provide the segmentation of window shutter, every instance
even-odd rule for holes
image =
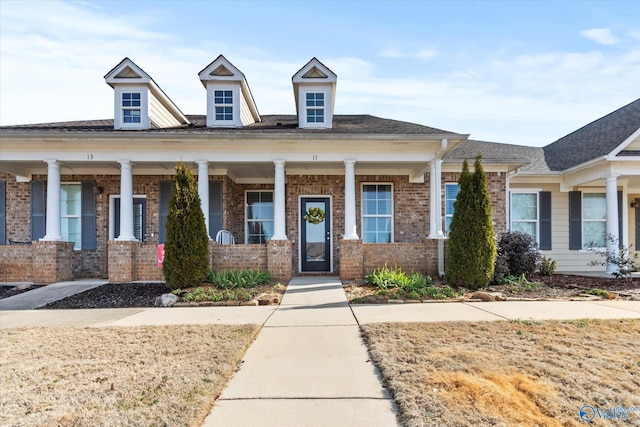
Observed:
[[[0,181],[0,245],[6,245],[6,184],[4,181]]]
[[[222,185],[222,181],[209,181],[209,235],[214,240],[217,234],[222,228],[222,206],[223,202]]]
[[[618,223],[618,232],[619,248],[622,249],[623,245],[623,217],[622,213],[623,209],[622,200],[623,194],[622,196],[622,191],[618,191],[617,194],[617,201]]]
[[[33,241],[44,237],[46,232],[46,198],[45,185],[44,181],[32,181],[30,186],[31,222],[31,240]]]
[[[552,213],[551,204],[551,192],[547,191],[543,191],[539,193],[540,213],[540,225],[539,248],[542,250],[552,250],[552,236],[551,217]]]
[[[116,197],[118,198],[114,198],[114,239],[117,239],[120,235],[120,219],[121,211],[120,209],[121,201],[120,197]]]
[[[160,182],[159,187],[159,244],[165,243],[166,239],[166,225],[169,208],[169,201],[171,196],[172,186],[172,182]]]
[[[81,186],[81,230],[82,234],[81,247],[82,250],[96,250],[96,194],[94,190],[96,187],[96,181],[82,181]]]
[[[569,250],[582,250],[582,245],[581,204],[582,200],[580,191],[571,191],[569,194]]]

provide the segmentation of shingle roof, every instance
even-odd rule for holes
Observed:
[[[221,133],[254,134],[258,133],[325,134],[364,134],[399,135],[429,135],[452,134],[457,133],[422,125],[367,115],[334,115],[333,129],[299,129],[296,115],[268,115],[262,116],[262,122],[253,124],[240,128],[206,128],[206,115],[186,115],[192,124],[173,128],[126,131],[113,129],[113,119],[77,121],[7,126],[0,127],[0,131],[5,134],[9,132],[16,133],[35,131],[64,132],[64,133],[85,132],[173,133],[177,134],[202,133]]]
[[[537,172],[550,171],[544,160],[543,148],[491,142],[472,140],[468,140],[462,142],[453,150],[446,155],[444,159],[446,163],[458,163],[465,159],[474,159],[479,152],[482,156],[484,163],[503,164],[523,164],[521,171],[535,171]]]
[[[544,147],[544,154],[546,162],[550,170],[555,171],[565,170],[607,154],[611,152],[636,131],[640,128],[640,98],[629,104],[575,131]]]

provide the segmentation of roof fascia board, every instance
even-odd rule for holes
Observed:
[[[629,145],[636,139],[640,137],[640,128],[639,128],[634,132],[626,139],[605,157],[609,160],[614,160],[615,157],[625,148]]]
[[[125,57],[122,61],[104,76],[106,83],[113,87],[114,84],[123,83],[150,83],[152,80],[149,74],[127,57]],[[126,78],[116,77],[120,72],[127,67],[133,69],[136,73],[140,75],[140,78]]]
[[[292,76],[293,83],[313,83],[318,82],[333,83],[335,84],[337,80],[337,75],[320,61],[315,57],[314,57],[297,72]],[[315,67],[322,71],[327,77],[321,78],[303,78],[303,76],[313,68]]]
[[[206,82],[209,81],[221,80],[226,81],[240,81],[245,80],[245,75],[227,59],[223,55],[219,55],[216,59],[209,64],[202,70],[198,74],[198,75],[202,83],[206,88]],[[228,76],[215,75],[210,74],[221,65],[228,69],[234,75]]]

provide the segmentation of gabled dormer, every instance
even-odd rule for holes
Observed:
[[[199,77],[207,92],[207,127],[240,127],[262,121],[244,74],[224,57],[220,55],[199,73]]]
[[[122,130],[135,130],[155,128],[166,128],[175,127],[190,123],[186,117],[164,92],[160,88],[148,74],[128,58],[124,58],[121,62],[104,76],[105,80],[114,90],[114,128]]]
[[[314,57],[292,77],[298,122],[299,128],[332,128],[332,123],[334,111],[337,76],[327,67]]]

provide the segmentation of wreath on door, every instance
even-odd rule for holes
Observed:
[[[325,213],[323,209],[316,207],[310,207],[307,211],[303,217],[303,219],[312,224],[319,224],[323,222],[325,218]]]

